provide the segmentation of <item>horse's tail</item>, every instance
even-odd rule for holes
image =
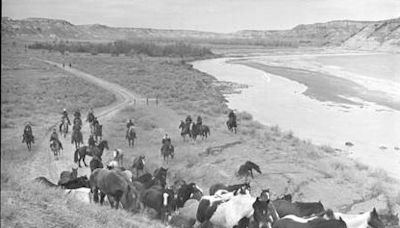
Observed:
[[[77,149],[76,150],[74,154],[74,161],[75,163],[78,162],[78,158],[79,148]]]

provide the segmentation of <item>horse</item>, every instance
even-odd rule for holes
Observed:
[[[87,116],[87,117],[86,121],[90,123],[88,124],[90,124],[94,121],[95,117],[93,113],[91,112],[89,112]]]
[[[307,220],[305,220],[299,217],[292,215],[289,216],[291,217],[285,217],[278,220],[272,225],[272,228],[347,228],[347,226],[345,222],[344,222],[342,218],[336,219],[331,219],[327,220],[323,218]]]
[[[272,224],[279,219],[279,216],[274,206],[271,202],[270,198],[269,189],[265,190],[262,190],[262,191],[259,197],[258,196],[253,206],[254,211],[253,216],[253,220],[250,227],[271,227]],[[266,216],[266,215],[270,214],[270,216]]]
[[[93,147],[92,150],[88,150],[89,147],[87,146],[83,146],[77,149],[76,150],[74,154],[74,162],[76,163],[78,162],[79,167],[81,167],[80,162],[82,159],[86,168],[87,166],[86,162],[85,164],[85,159],[86,155],[91,156],[95,155],[101,158],[103,153],[104,149],[109,149],[107,140],[102,140],[98,145]]]
[[[27,131],[24,131],[22,143],[24,143],[25,142],[27,146],[29,152],[30,150],[31,152],[31,144],[34,143],[34,137],[31,132]]]
[[[97,123],[94,127],[94,131],[93,134],[95,138],[95,141],[98,142],[100,140],[102,140],[102,125],[98,124]]]
[[[62,150],[61,143],[61,142],[57,140],[52,140],[50,143],[50,148],[53,153],[56,160],[60,159],[59,158],[61,148]]]
[[[167,161],[168,164],[168,157],[171,157],[172,160],[174,157],[174,146],[170,144],[163,144],[161,148],[161,154],[163,157],[164,161]]]
[[[157,186],[154,186],[148,189],[144,189],[142,193],[141,194],[141,202],[143,207],[141,208],[145,209],[147,207],[152,208],[157,211],[158,215],[158,218],[162,219],[160,220],[164,222],[165,222],[167,217],[176,209],[175,202],[175,196],[173,190],[169,188],[165,189],[156,187]]]
[[[249,175],[254,179],[253,172],[252,170],[254,169],[256,171],[261,174],[262,173],[259,166],[256,164],[250,161],[246,161],[244,164],[239,167],[239,169],[236,174],[238,176],[245,176],[246,180]]]
[[[183,207],[186,201],[195,196],[199,196],[199,201],[203,194],[203,193],[202,189],[198,187],[195,183],[192,183],[188,184],[184,184],[178,189],[177,194],[176,205],[178,209]]]
[[[102,162],[101,158],[95,155],[94,156],[93,155],[89,165],[89,166],[92,173],[95,169],[100,168],[104,168],[104,166]]]
[[[92,192],[94,193],[93,198],[96,203],[99,201],[98,191],[100,191],[100,204],[102,205],[104,201],[106,194],[109,199],[112,197],[115,201],[115,206],[117,210],[120,202],[125,210],[132,212],[137,212],[139,208],[139,193],[129,180],[123,175],[117,171],[113,170],[101,169],[96,169],[91,173],[90,178],[90,184]],[[114,208],[114,202],[110,203],[112,208]]]
[[[227,126],[230,131],[235,133],[236,135],[237,131],[237,124],[236,120],[232,119],[234,118],[229,118],[229,119],[226,123]]]
[[[233,185],[226,186],[225,184],[219,183],[212,185],[209,189],[209,193],[210,195],[214,195],[217,191],[222,189],[230,192],[235,191],[239,189],[249,190],[250,192],[250,184],[247,182],[245,182],[245,183]]]
[[[189,125],[185,123],[185,122],[181,120],[181,122],[179,126],[179,129],[181,129],[181,136],[182,136],[184,141],[186,141],[186,135],[190,135],[188,136],[191,137],[190,128],[189,130]]]
[[[346,223],[348,228],[365,228],[369,227],[376,228],[384,228],[385,226],[384,224],[379,217],[379,216],[375,208],[372,209],[374,210],[360,214],[352,214],[334,213],[335,218],[342,218]]]
[[[166,168],[160,167],[155,170],[153,174],[155,179],[157,179],[162,183],[160,183],[163,188],[166,186],[166,180],[167,176],[168,168]]]
[[[69,123],[67,118],[63,118],[61,127],[61,131],[59,131],[63,134],[64,138],[65,138],[68,132],[68,127]]]
[[[72,134],[71,137],[71,144],[74,144],[75,142],[75,149],[78,149],[79,148],[82,143],[83,145],[83,138],[82,134],[80,130],[80,127],[77,127],[77,125],[74,125],[73,129],[74,129]]]
[[[144,172],[145,162],[145,157],[144,155],[140,155],[140,156],[135,158],[131,167],[132,169],[136,169],[136,175],[137,179],[139,175],[139,171],[140,169],[142,173]]]
[[[283,217],[287,215],[295,215],[299,217],[304,217],[319,213],[325,211],[324,207],[320,201],[318,202],[295,202],[293,203],[286,200],[278,199],[272,201],[272,202],[276,209],[280,217]]]
[[[276,213],[273,209],[269,204],[269,201],[262,201],[259,196],[258,198],[252,197],[248,191],[242,192],[241,190],[237,190],[229,200],[216,203],[208,204],[212,207],[204,207],[204,204],[200,203],[197,215],[197,218],[199,222],[203,223],[208,221],[218,226],[225,227],[247,227],[251,218],[255,213],[257,218],[259,222],[267,221],[272,224],[270,217],[274,217],[276,221],[278,218]]]
[[[200,135],[201,135],[203,140],[209,136],[210,136],[210,128],[206,125],[201,125],[200,128]]]
[[[134,143],[136,138],[137,138],[135,130],[133,127],[130,127],[128,131],[127,137],[126,137],[128,141],[129,147],[134,147]]]
[[[58,185],[65,189],[69,189],[86,188],[90,188],[89,180],[88,180],[87,176],[81,176],[61,184]]]
[[[58,185],[61,185],[66,183],[77,178],[78,173],[77,170],[79,169],[75,168],[72,168],[72,172],[68,171],[65,171],[61,172],[59,182],[58,180]]]

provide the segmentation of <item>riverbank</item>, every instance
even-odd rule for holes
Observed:
[[[184,63],[180,59],[166,58],[134,57],[100,55],[96,56],[71,54],[67,58],[56,53],[42,53],[38,51],[29,53],[30,55],[55,61],[71,61],[74,67],[103,79],[116,83],[144,97],[161,96],[160,104],[131,106],[117,113],[110,119],[103,123],[103,137],[109,141],[111,150],[104,153],[103,161],[107,161],[112,157],[111,149],[120,148],[124,151],[124,165],[130,165],[134,157],[143,154],[147,156],[146,168],[150,173],[156,168],[162,166],[169,168],[168,183],[170,184],[179,179],[197,183],[206,192],[211,185],[220,182],[228,184],[238,183],[244,181],[235,176],[238,167],[247,160],[251,160],[260,165],[263,173],[255,175],[255,179],[251,180],[252,194],[257,195],[262,189],[270,188],[274,197],[287,193],[293,194],[294,200],[305,201],[322,201],[325,207],[346,212],[370,211],[375,205],[380,213],[387,213],[398,201],[398,184],[384,173],[343,157],[330,147],[316,146],[309,142],[296,137],[290,132],[284,132],[277,126],[265,126],[253,120],[252,116],[244,112],[238,114],[239,126],[239,133],[235,135],[227,130],[225,124],[228,109],[226,100],[217,85],[218,81],[212,76],[201,72]],[[113,211],[104,218],[100,216],[110,210],[96,206],[82,206],[88,213],[80,214],[76,212],[76,207],[81,207],[79,202],[69,200],[59,192],[45,196],[42,188],[33,191],[39,198],[48,201],[50,205],[64,205],[60,213],[69,214],[65,217],[70,221],[87,220],[96,226],[106,226],[115,221],[108,217],[118,213]],[[203,123],[211,127],[211,138],[194,142],[183,142],[178,128],[179,122],[189,114],[195,119],[199,113],[203,118]],[[175,158],[167,163],[162,160],[159,153],[160,139],[167,131],[171,137],[176,151]],[[124,138],[126,118],[134,118],[137,122],[138,139],[133,149],[129,148]],[[45,205],[40,211],[45,221],[65,221],[62,214],[53,214],[56,208]],[[3,212],[1,217],[16,221],[26,214],[16,213],[17,207],[8,207],[14,209]],[[148,220],[132,215],[131,220],[146,221]],[[32,197],[25,197],[18,195],[27,201],[38,202]],[[2,208],[10,203],[4,200],[2,193]],[[32,220],[37,226],[41,221]],[[24,191],[29,191],[29,187],[23,187]],[[121,216],[128,216],[125,212]]]

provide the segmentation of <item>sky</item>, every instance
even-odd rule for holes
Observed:
[[[67,20],[73,24],[101,24],[116,27],[129,27],[171,29],[184,29],[219,32],[232,32],[240,30],[264,30],[289,29],[299,24],[307,24],[345,19],[354,20],[379,20],[400,17],[400,0],[2,0],[2,16],[10,17],[14,19],[21,19],[31,17],[37,17]]]

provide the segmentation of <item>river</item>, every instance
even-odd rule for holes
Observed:
[[[291,131],[301,139],[308,139],[318,145],[328,145],[341,150],[348,156],[357,160],[369,166],[385,170],[390,176],[400,179],[400,111],[379,104],[352,99],[362,102],[363,106],[347,104],[343,104],[327,101],[322,102],[304,95],[303,93],[308,87],[297,82],[253,68],[238,64],[229,63],[230,60],[236,60],[240,58],[220,58],[193,62],[193,67],[201,71],[209,74],[221,81],[228,81],[249,85],[238,94],[230,94],[226,95],[229,107],[236,110],[250,112],[254,119],[265,125],[278,125],[283,131]],[[274,62],[267,56],[246,57],[246,58],[275,64],[295,66],[299,62],[303,69],[308,67],[304,62],[309,58],[296,57],[297,61],[285,61],[286,56],[273,58]],[[329,56],[325,56],[317,63],[325,69],[334,65],[329,60]],[[397,85],[392,84],[394,91],[386,91],[388,97],[399,99]],[[389,75],[385,67],[385,78],[398,82],[398,75]],[[351,54],[338,59],[349,65],[343,58],[352,58]],[[341,67],[341,72],[347,71],[344,63]],[[345,142],[352,142],[353,146],[346,146]],[[364,77],[354,77],[354,81],[359,80]],[[354,74],[354,64],[352,69],[348,70]],[[317,70],[310,66],[310,70]],[[363,58],[358,56],[357,61]],[[374,56],[374,61],[379,57]],[[339,56],[332,56],[333,59]]]

